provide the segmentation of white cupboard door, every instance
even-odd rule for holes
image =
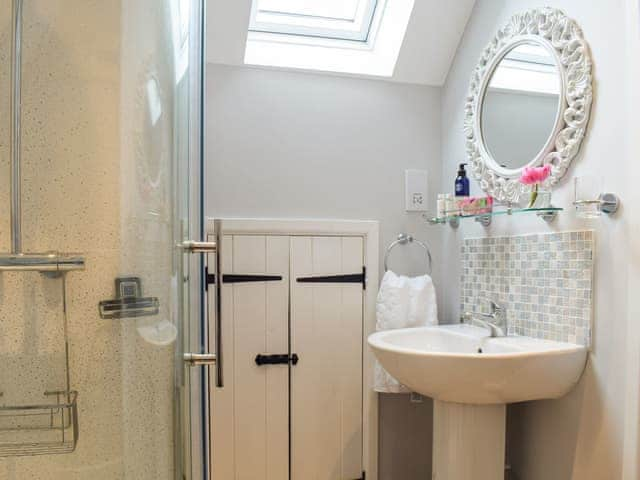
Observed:
[[[289,369],[287,365],[257,366],[255,360],[257,354],[288,354],[289,264],[289,236],[224,235],[221,257],[223,274],[248,275],[281,275],[283,280],[277,281],[222,282],[222,344],[224,388],[212,387],[212,464],[213,478],[217,480],[286,480],[289,476],[289,401],[288,397]]]
[[[362,351],[363,331],[363,285],[359,283],[301,283],[296,280],[301,277],[342,275],[363,273],[363,239],[359,237],[291,237],[291,351],[300,355],[299,363],[291,369],[291,416],[292,480],[350,480],[362,477],[363,432]]]

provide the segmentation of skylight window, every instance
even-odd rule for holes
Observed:
[[[520,92],[555,96],[559,95],[561,86],[557,67],[553,56],[543,46],[524,44],[514,49],[505,56],[494,73],[489,86],[491,90]]]
[[[372,23],[378,0],[254,0],[249,30],[255,32],[263,32],[355,41],[366,42],[371,32]]]
[[[259,66],[319,71],[371,76],[392,77],[412,12],[415,0],[253,0],[251,17],[245,52],[245,64]]]

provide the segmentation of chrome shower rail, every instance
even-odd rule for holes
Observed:
[[[49,253],[33,253],[29,254],[23,253],[0,253],[0,271],[27,271],[50,272],[62,272],[85,269],[85,260],[83,256],[75,254],[51,252]]]
[[[10,154],[11,160],[11,199],[10,204],[11,252],[0,253],[0,271],[35,271],[43,273],[51,273],[53,277],[61,278],[64,346],[64,390],[44,392],[45,399],[34,404],[25,404],[24,400],[9,405],[0,399],[0,457],[69,453],[75,450],[79,435],[78,422],[77,393],[70,388],[68,320],[66,277],[65,272],[85,269],[85,258],[78,254],[54,252],[40,253],[24,253],[22,241],[21,170],[21,128],[22,98],[21,94],[22,64],[23,0],[12,0],[12,19],[11,136]],[[0,391],[0,398],[5,396]]]
[[[11,193],[10,206],[11,251],[7,253],[0,253],[0,271],[21,271],[62,272],[74,270],[83,270],[85,266],[84,258],[77,254],[72,254],[55,252],[43,253],[23,253],[22,236],[21,173],[21,130],[22,108],[22,41],[23,19],[23,0],[12,0],[12,33],[11,118],[11,131],[10,154],[11,160],[10,189]]]
[[[22,249],[22,234],[21,230],[22,222],[21,195],[21,109],[22,49],[22,14],[23,0],[13,0],[12,5],[12,67],[11,86],[12,90],[11,105],[11,140],[10,144],[11,168],[11,249],[12,253],[20,253]]]

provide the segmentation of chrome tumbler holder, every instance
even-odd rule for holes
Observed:
[[[619,210],[620,200],[617,195],[610,193],[604,193],[599,195],[597,199],[587,200],[575,200],[574,205],[578,211],[582,207],[590,208],[589,207],[595,206],[599,212],[609,215],[613,215]]]

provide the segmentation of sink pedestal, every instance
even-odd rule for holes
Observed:
[[[504,480],[506,416],[506,405],[471,405],[446,402],[434,400],[433,476],[433,480]]]

